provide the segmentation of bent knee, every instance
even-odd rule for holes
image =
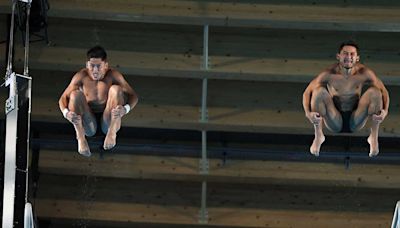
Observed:
[[[326,88],[322,86],[320,86],[316,88],[313,91],[313,96],[324,96],[329,95],[329,94]]]
[[[363,95],[362,100],[360,103],[368,106],[368,115],[376,114],[382,109],[383,103],[382,93],[378,88],[374,87],[371,87],[367,89],[367,90]]]
[[[315,88],[312,93],[312,99],[311,101],[312,103],[317,102],[317,103],[322,102],[327,102],[327,99],[331,99],[331,97],[327,89],[326,88],[321,86],[322,87]]]
[[[373,86],[369,88],[365,91],[364,95],[367,95],[372,98],[377,98],[382,99],[382,94],[381,90],[376,87]]]
[[[112,85],[109,90],[109,94],[114,95],[116,95],[123,94],[123,90],[122,90],[121,86],[117,85]]]
[[[114,107],[117,103],[122,104],[123,104],[126,99],[123,91],[121,86],[116,85],[112,85],[109,90],[108,95],[108,99],[110,103],[111,101],[111,106]]]
[[[83,92],[79,90],[73,90],[69,95],[70,100],[75,100],[83,98],[84,96]]]

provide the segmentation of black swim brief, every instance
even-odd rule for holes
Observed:
[[[340,111],[342,118],[342,126],[341,133],[350,133],[352,132],[350,128],[350,119],[352,115],[353,111]]]
[[[341,114],[342,118],[342,128],[340,132],[343,133],[352,133],[350,126],[350,120],[353,112],[357,107],[358,103],[358,99],[354,104],[353,110],[349,111],[341,111],[340,108],[340,100],[337,96],[333,96],[333,100],[334,104],[337,109]]]
[[[96,119],[97,127],[95,136],[103,136],[104,134],[102,130],[102,121],[103,113],[101,112],[99,113],[94,113],[95,119]]]

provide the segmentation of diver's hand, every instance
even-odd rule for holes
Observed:
[[[317,125],[321,124],[322,118],[318,112],[310,112],[306,114],[306,116],[313,125]]]
[[[378,123],[380,123],[386,118],[387,114],[387,112],[383,109],[381,110],[380,110],[379,114],[373,114],[372,116],[372,120]]]
[[[69,111],[65,114],[65,118],[70,122],[73,124],[76,124],[81,123],[82,120],[80,115],[76,114],[75,112]]]

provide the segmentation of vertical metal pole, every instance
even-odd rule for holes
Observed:
[[[202,181],[202,185],[201,202],[201,208],[199,218],[199,223],[202,224],[207,224],[208,222],[208,212],[206,206],[207,187],[207,183],[206,181]]]
[[[27,93],[26,95],[28,100],[27,126],[26,138],[27,142],[26,155],[26,170],[25,168],[26,176],[26,181],[25,198],[25,202],[28,202],[28,195],[29,177],[28,173],[29,161],[29,157],[30,147],[29,149],[30,141],[29,143],[30,137],[30,126],[31,104],[31,92],[32,80],[28,80],[28,84]],[[26,28],[25,33],[25,49],[24,70],[24,76],[29,77],[29,50],[30,34],[29,21],[30,15],[31,3],[28,3],[27,6]]]
[[[208,120],[207,113],[207,98],[208,82],[206,77],[204,77],[202,83],[202,97],[201,118],[201,122],[205,124]],[[202,129],[202,154],[200,170],[201,173],[206,174],[208,173],[207,149],[206,131]],[[204,71],[208,71],[208,25],[204,25],[204,29],[203,58],[203,67]]]
[[[28,68],[29,52],[29,42],[30,34],[29,25],[30,11],[31,7],[31,3],[28,3],[27,5],[26,14],[26,18],[25,35],[25,44],[24,69],[24,76],[28,76],[29,72]]]
[[[13,0],[12,8],[11,23],[10,29],[9,40],[8,59],[7,65],[6,76],[7,76],[11,75],[12,71],[12,58],[13,50],[14,36],[14,32],[15,14],[15,9],[17,1],[15,0]]]
[[[25,90],[20,90],[24,93],[23,102],[26,104],[22,104],[21,109],[24,113],[19,114],[24,125],[17,128],[20,130],[25,130],[25,132],[18,133],[25,142],[25,148],[21,148],[21,159],[25,158],[24,162],[17,163],[17,168],[21,176],[25,178],[24,194],[23,203],[21,199],[22,191],[15,195],[20,197],[16,204],[24,207],[23,214],[18,214],[18,216],[24,216],[19,218],[19,222],[24,222],[24,228],[30,228],[34,227],[32,207],[28,201],[29,181],[29,174],[28,176],[29,168],[30,140],[30,126],[31,104],[31,93],[32,81],[29,75],[29,54],[30,32],[29,22],[31,6],[31,0],[27,1],[26,10],[25,38],[24,74],[24,81],[27,86]],[[17,212],[22,213],[22,211]]]
[[[201,206],[199,218],[199,223],[204,224],[208,224],[208,213],[206,208],[207,186],[207,182],[202,180],[201,201]],[[202,133],[202,157],[200,163],[200,174],[208,174],[209,168],[207,157],[207,135],[205,130],[203,128]],[[207,77],[204,77],[202,83],[202,99],[201,118],[201,122],[205,124],[208,120],[207,115],[207,93],[208,87],[207,89],[208,84]],[[204,71],[208,71],[209,67],[208,66],[208,41],[209,33],[208,35],[209,26],[205,24],[203,35],[203,67]]]

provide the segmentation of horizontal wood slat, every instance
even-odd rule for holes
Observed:
[[[300,29],[311,29],[361,31],[383,31],[396,32],[400,31],[399,6],[390,7],[375,5],[373,10],[367,6],[345,6],[339,3],[335,5],[323,5],[273,4],[226,2],[218,1],[184,1],[174,0],[164,1],[156,0],[116,1],[111,5],[108,0],[96,1],[91,0],[79,1],[58,0],[51,2],[51,9],[48,16],[57,17],[88,19],[95,19],[117,21],[183,24],[201,25],[206,24],[224,26],[257,27]],[[2,13],[11,12],[10,1],[2,0],[0,9]]]
[[[89,159],[83,157],[76,153],[69,151],[56,151],[42,150],[40,153],[39,172],[66,175],[90,175],[102,177],[142,179],[177,180],[188,181],[208,181],[222,183],[226,182],[239,183],[272,183],[292,185],[335,186],[363,187],[400,189],[400,177],[395,175],[400,171],[400,167],[396,165],[352,164],[348,170],[343,164],[299,162],[271,161],[245,160],[228,160],[224,162],[219,159],[209,159],[209,175],[200,175],[199,170],[199,158],[193,158],[166,156],[152,156],[106,153],[102,159],[94,156]]]
[[[239,227],[258,227],[262,226],[283,227],[338,227],[342,226],[361,227],[384,227],[390,224],[390,218],[392,214],[391,201],[397,196],[394,191],[380,190],[382,196],[376,196],[377,190],[336,188],[294,188],[268,185],[227,185],[210,183],[209,187],[208,206],[209,224]],[[42,189],[38,192],[35,206],[40,217],[56,219],[66,219],[73,218],[106,221],[160,223],[198,225],[198,217],[200,197],[200,183],[152,181],[141,180],[135,181],[130,180],[120,181],[115,180],[89,177],[48,176],[44,175],[39,183]],[[379,197],[380,201],[373,201]]]

